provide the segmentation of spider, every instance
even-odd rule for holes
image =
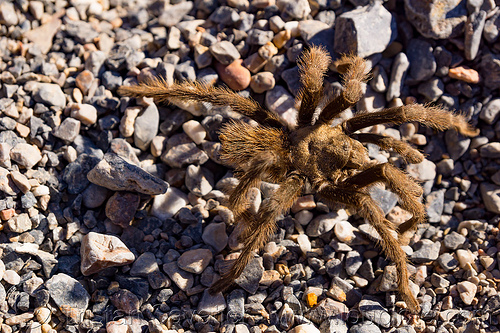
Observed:
[[[435,106],[415,104],[394,107],[370,113],[359,113],[335,126],[330,125],[340,113],[356,104],[362,96],[362,84],[368,80],[366,64],[362,58],[352,55],[343,55],[335,64],[343,80],[343,89],[340,94],[327,101],[318,115],[316,111],[324,98],[323,80],[332,59],[322,47],[313,47],[304,52],[298,62],[302,89],[298,96],[298,112],[296,126],[287,125],[274,113],[262,107],[252,99],[243,97],[223,87],[216,87],[194,82],[167,84],[163,79],[159,78],[133,86],[123,86],[118,90],[121,95],[133,97],[153,97],[160,102],[176,101],[207,102],[217,106],[229,106],[235,111],[255,121],[258,126],[253,126],[245,122],[232,120],[220,129],[221,161],[235,169],[240,181],[229,197],[229,206],[238,221],[246,226],[239,240],[245,244],[241,253],[229,269],[210,289],[212,293],[225,291],[240,274],[253,256],[253,252],[262,248],[274,232],[277,219],[290,209],[303,190],[304,185],[308,182],[318,198],[329,206],[338,203],[355,208],[360,216],[368,221],[380,235],[382,249],[397,268],[398,292],[411,312],[418,313],[420,306],[410,289],[406,255],[400,245],[404,234],[413,230],[425,219],[425,210],[420,198],[423,193],[421,186],[407,174],[389,163],[372,164],[363,143],[377,144],[381,149],[396,151],[407,163],[421,163],[425,157],[409,144],[393,138],[371,133],[356,133],[361,129],[378,124],[401,124],[407,122],[417,122],[438,130],[454,129],[464,135],[475,136],[477,132],[462,115],[454,114]],[[401,207],[412,214],[411,218],[397,227],[386,219],[381,209],[369,194],[369,188],[376,183],[383,183],[398,196]],[[264,178],[280,185],[268,201],[264,201],[256,215],[249,212],[247,198],[250,188],[258,186]]]

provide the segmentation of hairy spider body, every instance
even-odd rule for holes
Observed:
[[[372,133],[355,133],[360,129],[379,124],[398,124],[415,121],[438,130],[454,129],[465,135],[471,136],[478,135],[462,115],[450,113],[438,107],[415,104],[391,108],[371,113],[359,113],[335,126],[329,124],[344,110],[355,105],[362,95],[362,83],[368,80],[365,61],[357,56],[344,56],[336,62],[337,68],[343,75],[343,92],[327,102],[317,117],[315,112],[323,98],[323,79],[331,60],[323,48],[313,47],[304,53],[299,63],[301,83],[303,87],[297,97],[299,107],[296,127],[290,128],[274,113],[263,108],[257,103],[224,88],[208,86],[191,82],[169,85],[162,78],[129,87],[124,86],[119,89],[119,94],[136,97],[154,97],[159,101],[190,101],[207,102],[220,106],[227,106],[257,122],[257,127],[241,121],[231,121],[225,124],[220,131],[221,159],[224,163],[235,168],[239,183],[229,196],[229,206],[239,222],[246,226],[239,240],[245,244],[239,256],[218,281],[211,286],[212,293],[226,290],[242,272],[252,257],[254,251],[262,248],[274,232],[277,219],[290,208],[302,193],[303,187],[308,182],[318,198],[330,206],[339,203],[352,207],[373,226],[381,238],[380,244],[387,257],[396,264],[399,293],[409,309],[416,314],[420,310],[419,304],[410,289],[406,255],[401,246],[402,234],[415,229],[417,225],[425,219],[425,209],[421,202],[422,188],[411,177],[389,163],[374,164],[370,162],[367,151],[362,143],[376,144],[382,149],[395,151],[408,163],[421,163],[425,156],[405,142]],[[398,196],[401,207],[413,215],[410,219],[397,227],[385,219],[383,212],[369,194],[369,188],[376,183],[383,183]],[[256,215],[250,212],[247,202],[247,195],[252,187],[257,187],[264,178],[280,185],[268,200],[263,203]]]

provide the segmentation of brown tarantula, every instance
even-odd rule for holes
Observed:
[[[239,183],[229,197],[229,205],[236,218],[245,224],[246,228],[240,238],[244,245],[243,250],[230,269],[211,288],[212,292],[224,291],[240,275],[253,255],[253,251],[261,249],[273,233],[279,216],[289,210],[301,193],[307,181],[319,199],[328,204],[341,203],[356,209],[359,215],[367,220],[380,235],[382,247],[387,257],[396,264],[399,293],[411,311],[417,313],[420,307],[410,290],[406,255],[393,231],[400,235],[414,229],[425,217],[425,210],[420,198],[423,192],[421,186],[404,172],[389,163],[371,164],[364,143],[372,143],[386,150],[391,149],[400,154],[404,160],[410,163],[421,163],[424,158],[422,154],[408,144],[393,138],[375,134],[355,132],[361,129],[378,124],[401,124],[407,122],[418,122],[438,130],[454,129],[467,136],[473,136],[477,134],[462,115],[453,114],[438,107],[416,104],[394,107],[371,113],[360,113],[334,127],[330,123],[344,110],[355,105],[362,96],[362,84],[368,79],[365,61],[358,56],[344,56],[336,62],[337,68],[343,76],[343,91],[328,102],[317,117],[315,112],[324,96],[323,79],[331,60],[326,51],[319,47],[313,47],[303,53],[299,63],[302,90],[297,98],[300,105],[295,128],[288,126],[274,113],[262,107],[252,99],[245,98],[227,89],[189,82],[167,85],[163,79],[157,79],[134,86],[124,86],[119,89],[119,94],[134,97],[153,97],[162,102],[174,100],[208,102],[217,106],[229,106],[235,111],[257,122],[257,127],[241,121],[232,121],[224,125],[220,131],[221,160],[235,168],[239,177]],[[383,183],[399,197],[401,207],[413,215],[410,219],[397,227],[386,219],[381,209],[371,197],[368,190],[374,183]],[[250,189],[257,186],[264,178],[280,185],[270,199],[262,204],[256,215],[249,213],[247,198]]]

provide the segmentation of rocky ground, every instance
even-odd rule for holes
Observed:
[[[370,4],[365,0],[203,0],[189,1],[78,0],[0,1],[0,112],[0,332],[255,332],[427,332],[499,332],[500,234],[500,121],[500,40],[500,11],[494,0],[391,1]],[[230,293],[211,296],[206,289],[217,279],[224,260],[234,258],[241,245],[237,242],[238,229],[228,208],[226,190],[238,184],[231,171],[220,164],[217,153],[220,148],[217,132],[223,122],[239,116],[226,108],[214,108],[209,104],[168,105],[120,97],[116,88],[160,75],[167,81],[199,80],[226,85],[256,99],[292,124],[296,113],[293,100],[299,88],[297,58],[304,48],[310,45],[324,45],[333,57],[350,50],[367,59],[374,75],[356,109],[370,111],[417,101],[437,103],[464,113],[481,133],[470,140],[451,131],[441,134],[413,123],[389,128],[379,125],[368,130],[411,142],[427,155],[420,165],[405,165],[398,156],[368,144],[370,157],[381,162],[390,161],[422,182],[428,217],[404,248],[410,259],[412,287],[423,309],[419,317],[410,317],[395,291],[395,269],[376,245],[378,235],[351,210],[333,209],[305,194],[279,222],[275,237],[249,265]],[[408,218],[393,194],[378,186],[371,191],[391,221],[398,224]],[[254,211],[276,188],[276,184],[265,183],[252,191],[250,202]],[[338,74],[329,71],[325,90],[330,93],[341,90]]]

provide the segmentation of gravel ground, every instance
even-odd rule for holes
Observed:
[[[500,40],[500,11],[494,0],[388,1],[384,3],[361,0],[205,0],[188,1],[78,0],[0,1],[0,231],[0,324],[2,333],[19,332],[267,332],[414,333],[499,332],[500,310],[500,237],[499,233],[500,211]],[[438,133],[413,123],[390,128],[378,124],[369,131],[409,141],[427,154],[424,163],[406,166],[397,155],[367,145],[371,159],[396,164],[422,182],[428,217],[404,248],[408,255],[413,289],[423,309],[419,317],[410,317],[396,292],[395,269],[376,246],[378,235],[354,212],[338,207],[334,211],[308,194],[301,197],[289,213],[282,217],[273,240],[252,260],[230,293],[211,296],[206,289],[217,279],[224,260],[233,258],[241,247],[236,238],[241,231],[227,206],[227,191],[239,182],[218,159],[218,128],[236,113],[206,104],[160,105],[149,99],[138,100],[119,97],[116,88],[160,75],[167,81],[197,80],[226,85],[254,98],[292,124],[295,119],[294,97],[299,88],[296,60],[306,46],[323,44],[335,59],[339,53],[354,52],[367,59],[374,75],[356,109],[369,111],[412,102],[433,102],[464,113],[481,132],[471,140],[452,131]],[[373,187],[372,194],[392,222],[400,223],[408,218],[393,194],[381,187]],[[252,191],[250,201],[254,211],[276,188],[276,184],[265,183]],[[339,92],[339,75],[330,71],[325,86],[328,93]],[[355,110],[348,110],[342,115],[349,118]]]

